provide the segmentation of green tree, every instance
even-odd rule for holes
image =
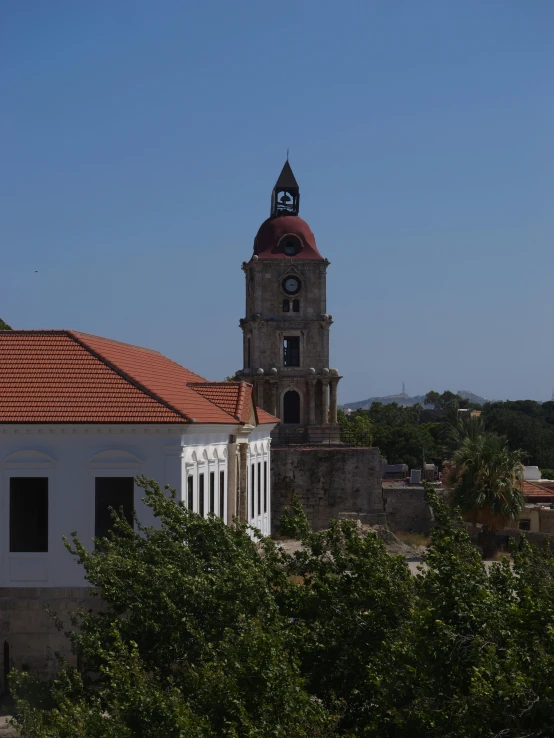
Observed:
[[[549,401],[542,404],[532,401],[527,400],[490,403],[484,406],[483,413],[486,429],[507,437],[510,447],[514,450],[523,447],[526,451],[526,463],[548,468],[554,468],[554,402]]]
[[[69,637],[81,669],[64,664],[57,678],[49,684],[41,705],[56,709],[36,710],[30,702],[19,702],[26,735],[80,738],[87,736],[179,737],[184,736],[311,736],[318,725],[323,731],[326,715],[319,704],[310,699],[287,636],[291,620],[279,610],[274,589],[286,580],[273,541],[248,536],[245,525],[227,526],[216,516],[204,519],[145,479],[138,479],[145,491],[145,501],[161,524],[156,528],[144,528],[135,519],[135,530],[120,516],[111,540],[101,539],[94,551],[88,551],[74,534],[68,548],[84,568],[88,581],[101,593],[107,608],[101,613],[81,612]],[[30,689],[45,690],[24,674],[13,685],[21,695]]]
[[[281,527],[301,539],[302,547],[290,555],[240,525],[228,527],[214,517],[204,520],[144,480],[146,501],[159,517],[160,527],[133,530],[120,518],[118,534],[89,554],[75,538],[69,547],[84,566],[90,581],[101,588],[107,607],[102,613],[82,613],[70,639],[82,665],[79,670],[64,664],[53,681],[40,682],[25,673],[12,677],[22,735],[27,738],[139,737],[298,736],[357,738],[528,738],[554,736],[554,560],[549,550],[538,551],[524,541],[512,550],[512,566],[505,560],[486,569],[461,519],[429,486],[426,494],[436,519],[425,567],[413,577],[402,557],[389,555],[375,531],[361,531],[350,521],[334,521],[328,530],[313,534],[296,500],[284,517]]]
[[[11,326],[10,326],[1,319],[0,320],[0,331],[3,330],[12,330]]]
[[[522,451],[511,451],[505,438],[487,432],[476,433],[477,423],[466,426],[467,434],[453,454],[446,476],[452,492],[454,503],[475,522],[486,523],[491,530],[503,525],[509,520],[516,517],[525,504],[521,489]]]
[[[354,413],[350,419],[345,414],[342,410],[338,410],[337,415],[339,424],[341,431],[341,440],[351,445],[362,446],[373,446],[373,429],[372,424],[367,413],[362,411]]]

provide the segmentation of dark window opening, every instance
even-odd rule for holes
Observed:
[[[96,477],[95,482],[95,538],[109,538],[109,533],[114,527],[112,508],[119,516],[121,508],[126,521],[133,527],[134,493],[134,477]]]
[[[225,517],[224,512],[225,490],[225,472],[220,470],[219,481],[219,514],[222,519]]]
[[[250,336],[247,340],[247,368],[250,368],[251,364],[251,341]]]
[[[528,519],[523,519],[519,521],[519,530],[528,531],[530,531],[530,520]]]
[[[299,252],[299,244],[297,239],[290,239],[285,241],[284,248],[284,253],[288,256],[292,256]]]
[[[261,462],[258,462],[257,475],[257,503],[258,515],[262,514],[261,513]]]
[[[294,390],[288,390],[283,397],[283,422],[286,424],[300,424],[300,395]]]
[[[10,552],[48,552],[48,478],[36,477],[11,477],[10,482]]]
[[[285,337],[284,340],[283,362],[285,367],[300,367],[300,337]]]
[[[193,476],[188,476],[187,483],[187,503],[188,509],[192,511],[193,509],[194,482]]]
[[[285,299],[284,301],[283,299],[282,308],[283,312],[289,312],[290,310],[290,301]]]
[[[199,514],[204,518],[204,474],[200,474],[199,477]]]
[[[255,516],[255,466],[256,465],[252,464],[251,469],[251,517],[254,518]]]
[[[209,512],[214,514],[215,510],[215,472],[210,472],[210,479],[209,502]]]
[[[267,511],[267,462],[264,462],[264,513],[268,512]]]
[[[294,299],[296,300],[293,300],[293,312],[298,313],[300,310],[300,304],[298,299]]]

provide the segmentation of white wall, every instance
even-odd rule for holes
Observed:
[[[219,472],[225,472],[225,493],[224,510],[226,510],[228,437],[236,431],[236,426],[187,425],[183,426],[58,425],[32,426],[0,425],[0,587],[52,586],[59,587],[81,586],[85,584],[82,571],[63,546],[62,537],[76,530],[83,544],[92,546],[95,521],[95,476],[134,476],[143,474],[159,483],[162,488],[167,484],[177,490],[178,498],[186,500],[188,474],[194,477],[194,510],[199,511],[198,480],[201,473],[205,473],[205,497],[204,514],[208,515],[210,471],[215,473],[215,512],[219,514]],[[32,476],[49,477],[49,535],[48,553],[9,553],[9,510],[10,480],[11,476]],[[250,521],[269,535],[270,530],[269,445],[270,425],[253,430],[249,442],[249,459],[254,463],[267,461],[268,467],[268,511]],[[154,524],[153,516],[141,501],[143,490],[135,486],[135,505],[140,521],[147,525]]]
[[[270,535],[271,529],[271,482],[270,459],[270,440],[268,432],[258,426],[249,438],[248,459],[248,522],[253,526],[261,530],[264,535]],[[264,480],[267,487],[267,499],[264,494]],[[258,476],[258,464],[260,471]],[[254,485],[252,489],[252,481],[254,481]],[[254,475],[251,474],[254,468]],[[267,506],[263,503],[267,501]]]

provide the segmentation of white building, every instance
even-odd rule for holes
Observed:
[[[112,522],[107,508],[122,506],[129,514],[134,506],[142,523],[151,524],[150,511],[141,502],[142,489],[135,487],[134,477],[141,473],[163,485],[170,485],[187,505],[206,517],[210,511],[229,521],[235,515],[270,534],[270,432],[278,420],[253,405],[251,386],[243,382],[211,383],[154,351],[72,331],[4,331],[0,333],[0,587],[9,588],[9,597],[18,597],[14,588],[61,588],[86,586],[82,572],[64,547],[61,539],[75,529],[84,545],[92,545],[93,535],[104,535]]]

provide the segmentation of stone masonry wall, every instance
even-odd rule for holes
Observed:
[[[383,502],[387,517],[387,524],[392,531],[414,531],[421,533],[428,534],[430,529],[433,525],[433,518],[431,509],[425,501],[423,488],[405,488],[401,489],[383,488]]]
[[[52,619],[44,609],[47,604],[62,620],[65,626],[69,626],[69,613],[80,608],[87,610],[99,610],[102,606],[101,600],[97,597],[92,596],[88,588],[57,588],[53,587],[35,588],[16,588],[0,588],[0,695],[5,689],[5,675],[12,668],[28,670],[35,674],[44,675],[57,670],[53,657],[56,651],[71,661],[70,643],[63,633],[57,630]],[[7,645],[9,653],[9,663],[3,663]]]
[[[373,523],[385,523],[382,498],[381,479],[382,468],[379,450],[374,448],[324,447],[286,447],[272,446],[271,457],[272,487],[271,491],[272,509],[272,531],[278,533],[279,520],[286,506],[290,504],[293,492],[298,496],[314,530],[327,528],[331,518],[338,518],[340,512],[369,513]]]

